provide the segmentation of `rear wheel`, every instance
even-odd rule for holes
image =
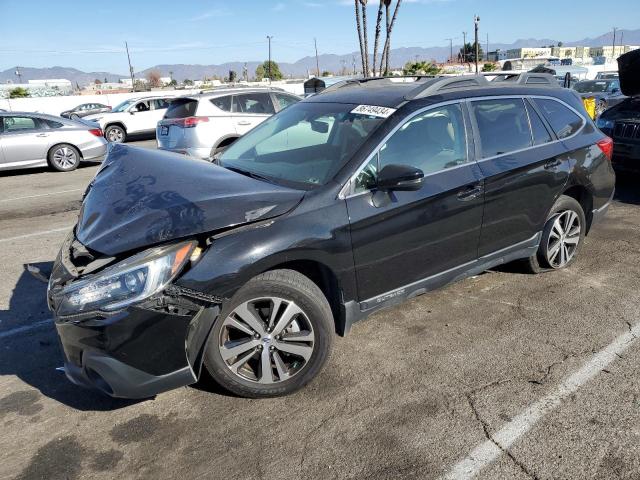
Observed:
[[[114,143],[122,143],[126,141],[126,136],[127,136],[126,132],[122,126],[116,125],[111,125],[106,128],[105,133],[105,137],[109,142]]]
[[[586,232],[586,220],[584,212],[580,204],[574,198],[563,195],[556,202],[553,207],[543,230],[542,236],[537,253],[528,259],[527,264],[528,270],[535,273],[565,268],[574,262],[581,248]]]
[[[78,120],[80,119],[79,115],[78,115],[74,113],[70,115],[70,119],[74,120]]]
[[[224,307],[210,335],[205,354],[205,366],[213,378],[223,387],[236,394],[250,398],[272,397],[290,394],[310,382],[322,369],[330,353],[334,328],[329,304],[320,289],[308,278],[293,270],[274,270],[255,277],[242,287]]]
[[[81,157],[79,151],[73,146],[69,144],[59,144],[50,149],[48,156],[48,163],[55,171],[66,172],[74,170],[78,167]]]

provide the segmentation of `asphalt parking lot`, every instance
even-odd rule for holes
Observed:
[[[46,287],[24,271],[25,265],[51,263],[64,236],[76,219],[82,192],[97,168],[89,165],[66,175],[42,170],[0,173],[0,426],[0,478],[33,479],[125,478],[332,479],[464,478],[474,474],[479,478],[640,479],[640,387],[636,374],[640,360],[640,224],[640,179],[628,178],[618,184],[616,200],[607,218],[591,232],[576,264],[567,270],[532,277],[508,267],[480,275],[418,298],[355,325],[348,337],[337,339],[333,355],[324,373],[309,387],[289,397],[269,400],[249,400],[230,397],[207,381],[138,402],[115,400],[73,386],[56,369],[62,361],[45,300]],[[153,148],[153,141],[135,143]]]

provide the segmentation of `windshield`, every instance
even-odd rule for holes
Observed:
[[[122,112],[126,110],[134,103],[135,103],[135,100],[127,100],[123,102],[122,102],[112,109],[112,112]]]
[[[384,122],[383,118],[363,114],[351,113],[358,105],[350,104],[318,103],[301,102],[284,109],[232,144],[219,159],[219,164],[224,167],[252,175],[262,177],[275,182],[308,189],[327,183],[350,158],[376,128]]]
[[[574,87],[575,90],[580,93],[602,93],[611,91],[613,81],[584,81],[582,82],[578,82]]]

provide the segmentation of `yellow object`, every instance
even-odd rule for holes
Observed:
[[[596,101],[594,97],[589,97],[587,98],[583,98],[583,103],[587,112],[592,119],[595,120],[596,114]]]

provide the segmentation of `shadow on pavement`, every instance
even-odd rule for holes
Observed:
[[[623,203],[636,205],[640,205],[640,174],[617,172],[616,185],[616,191],[614,196],[614,200]]]
[[[35,328],[18,332],[0,339],[0,376],[15,376],[28,385],[38,390],[43,395],[75,409],[85,411],[107,411],[119,409],[140,402],[111,398],[101,393],[73,385],[63,373],[55,370],[63,364],[63,358],[53,322]],[[0,334],[35,324],[51,318],[46,302],[46,284],[38,280],[25,270],[14,287],[8,310],[0,310]],[[52,262],[35,263],[43,272],[50,272]],[[6,396],[0,393],[0,397]]]

